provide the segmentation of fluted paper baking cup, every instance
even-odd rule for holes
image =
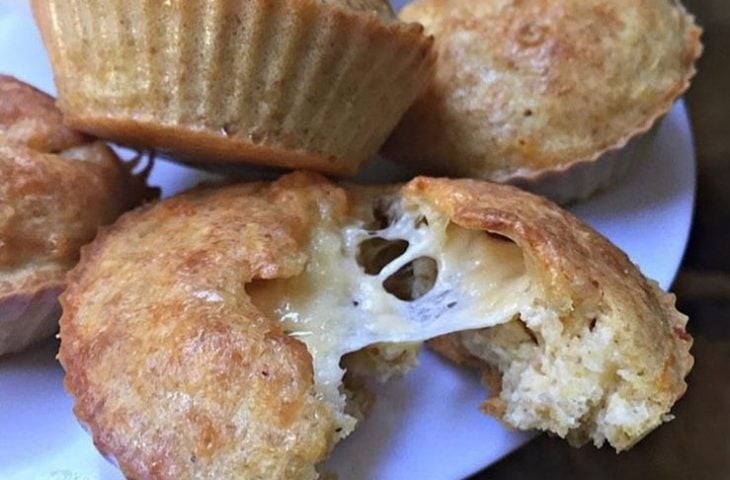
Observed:
[[[594,160],[578,161],[559,168],[536,171],[518,171],[511,175],[505,182],[544,196],[562,205],[572,203],[586,199],[595,193],[609,187],[621,179],[629,171],[631,166],[641,160],[653,142],[660,122],[656,123],[652,129],[645,133],[630,139],[623,147],[605,152]]]
[[[434,61],[430,38],[423,35],[421,26],[385,19],[374,13],[306,0],[32,0],[33,10],[51,59],[59,96],[58,104],[71,126],[107,139],[140,147],[154,147],[191,160],[315,169],[324,172],[350,174],[377,149],[431,77]]]

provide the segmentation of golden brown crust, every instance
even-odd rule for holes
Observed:
[[[435,38],[438,55],[436,78],[407,114],[384,148],[389,156],[434,173],[507,181],[516,178],[530,178],[545,170],[563,170],[576,163],[592,162],[608,151],[623,147],[629,139],[649,129],[656,119],[668,111],[675,99],[686,90],[695,71],[694,64],[701,51],[700,30],[678,2],[663,0],[620,1],[607,3],[600,0],[576,0],[553,2],[548,0],[471,2],[464,0],[421,0],[408,5],[400,14],[404,20],[421,22]]]
[[[112,222],[122,211],[131,207],[150,194],[141,179],[134,178],[109,148],[100,142],[95,142],[64,126],[60,114],[53,106],[53,98],[8,76],[0,76],[0,303],[3,307],[0,319],[0,354],[21,349],[33,341],[48,335],[53,328],[53,312],[57,310],[57,304],[51,292],[57,293],[64,286],[64,275],[77,261],[80,247],[95,237],[97,226]]]
[[[629,402],[639,410],[645,402],[652,420],[635,426],[637,431],[599,424],[601,420],[586,417],[581,424],[557,433],[575,437],[576,442],[585,441],[582,435],[592,428],[607,430],[593,437],[596,443],[601,444],[603,434],[616,449],[627,448],[660,423],[676,400],[681,397],[686,388],[685,377],[694,363],[689,351],[693,339],[685,331],[687,318],[676,310],[674,296],[662,291],[654,281],[646,279],[628,257],[596,232],[550,202],[510,187],[469,180],[438,180],[421,177],[413,180],[405,187],[405,195],[424,199],[448,215],[455,224],[474,230],[482,230],[509,238],[522,248],[525,264],[535,287],[541,289],[540,302],[558,317],[557,333],[548,331],[548,325],[532,328],[534,335],[544,332],[540,338],[525,340],[538,346],[532,360],[538,370],[552,367],[550,355],[558,355],[566,379],[572,374],[572,362],[604,362],[621,380],[611,384],[597,411],[587,411],[586,415],[609,415],[611,399]],[[460,362],[471,361],[477,353],[469,350],[468,345],[483,343],[499,347],[500,337],[511,324],[504,324],[476,334],[472,332],[455,334],[431,344],[436,350]],[[563,349],[572,344],[574,353],[587,344],[595,330],[595,335],[604,335],[609,345],[569,361]],[[515,398],[498,395],[484,405],[489,412],[504,411]],[[517,350],[521,343],[511,339],[504,342],[504,348]],[[485,358],[485,369],[495,365],[496,359]],[[526,428],[516,420],[507,418],[507,423],[522,428]],[[502,364],[499,369],[504,370],[509,366]],[[543,428],[537,422],[532,427]]]
[[[217,478],[291,478],[315,476],[315,464],[323,460],[336,440],[337,426],[331,406],[315,395],[312,360],[303,343],[285,335],[278,321],[262,314],[248,295],[247,283],[301,275],[310,257],[310,235],[321,219],[370,220],[374,190],[366,194],[356,187],[338,187],[317,175],[297,172],[272,183],[240,184],[218,189],[198,190],[128,213],[83,250],[81,263],[69,274],[70,287],[62,297],[60,360],[67,373],[65,385],[75,399],[74,412],[91,431],[99,451],[116,459],[125,475],[135,478],[188,478],[205,475]],[[595,332],[609,332],[616,358],[598,372],[612,378],[612,394],[631,390],[631,400],[657,402],[657,410],[651,410],[651,425],[641,424],[633,432],[603,433],[618,449],[626,447],[659,423],[685,389],[684,378],[692,363],[688,351],[691,340],[684,330],[685,318],[673,308],[673,298],[645,279],[627,257],[601,236],[550,202],[513,188],[473,181],[417,178],[399,190],[404,201],[432,207],[463,228],[485,231],[513,240],[522,248],[528,273],[543,307],[555,310],[562,337],[542,337],[539,329],[510,322],[487,330],[494,346],[507,349],[541,343],[548,350],[569,341],[588,344],[571,334],[583,334],[593,314],[600,320]],[[484,334],[479,330],[437,339],[432,343],[455,359],[481,367],[495,397],[482,408],[509,421],[512,403],[501,395],[503,365],[488,364],[465,340]],[[356,375],[366,375],[385,366],[372,348],[367,359],[351,357]],[[402,364],[401,353],[393,344],[383,345],[396,369]],[[600,430],[591,418],[579,418],[581,433]],[[512,424],[519,428],[554,428],[554,424]],[[393,187],[381,188],[390,197],[399,191]],[[572,361],[562,349],[557,360]],[[544,359],[536,354],[532,359],[535,365]],[[547,411],[552,406],[543,403],[536,406]],[[643,379],[631,377],[640,368]],[[573,371],[564,370],[569,381]]]
[[[59,359],[67,372],[66,387],[76,399],[74,412],[92,431],[97,448],[116,459],[125,475],[135,478],[190,478],[204,474],[212,478],[313,478],[315,464],[323,459],[335,441],[335,425],[328,407],[314,396],[311,358],[304,344],[285,335],[278,322],[263,316],[249,300],[244,286],[254,279],[284,278],[301,273],[307,258],[304,248],[321,203],[344,207],[343,193],[318,177],[295,174],[273,184],[243,184],[215,191],[196,191],[127,214],[83,250],[82,261],[70,276],[71,285],[62,297],[61,344]]]
[[[450,217],[453,223],[466,228],[485,231],[507,237],[522,247],[527,268],[539,281],[545,301],[565,311],[583,310],[597,314],[606,304],[632,311],[638,318],[657,318],[656,331],[642,332],[648,347],[658,338],[667,337],[683,347],[685,340],[674,328],[684,331],[686,317],[673,310],[674,296],[661,291],[656,282],[646,279],[626,255],[594,230],[551,202],[511,187],[471,180],[453,180],[418,177],[406,185],[405,194],[427,200]],[[628,324],[625,333],[641,333]],[[680,362],[679,368],[685,370],[686,362]]]
[[[7,143],[21,144],[40,152],[56,152],[80,145],[88,141],[83,135],[65,126],[60,111],[55,107],[53,98],[34,88],[17,80],[10,76],[0,74],[0,125],[0,141]]]
[[[423,27],[386,18],[387,2],[293,0],[144,2],[119,0],[45,0],[33,2],[34,14],[50,56],[59,93],[59,106],[74,126],[120,142],[159,147],[197,162],[225,162],[304,168],[339,174],[353,174],[376,150],[432,76],[435,59],[431,47],[433,40],[423,35]]]

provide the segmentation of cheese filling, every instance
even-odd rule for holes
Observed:
[[[313,359],[315,386],[318,396],[333,405],[336,412],[343,412],[346,400],[340,388],[344,372],[339,363],[344,355],[376,343],[418,342],[456,331],[488,327],[509,321],[532,304],[535,297],[526,273],[521,250],[516,244],[480,231],[469,230],[450,223],[446,217],[425,205],[405,204],[391,208],[391,223],[383,228],[370,230],[364,221],[355,221],[343,227],[325,219],[310,239],[310,258],[303,273],[293,278],[272,280],[249,285],[247,289],[254,302],[264,313],[280,319],[287,333],[305,343]],[[355,420],[344,414],[338,419],[345,436],[354,426]],[[363,260],[373,256],[366,248],[373,245],[379,247],[369,264],[362,265]]]

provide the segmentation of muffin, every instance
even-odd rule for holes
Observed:
[[[93,239],[99,226],[110,223],[123,211],[139,203],[153,192],[144,186],[143,178],[134,177],[107,146],[64,126],[60,112],[54,107],[52,98],[11,77],[0,75],[0,355],[21,350],[36,341],[46,338],[56,331],[60,310],[57,298],[65,285],[65,274],[78,260],[80,247]]]
[[[418,178],[403,186],[340,186],[312,173],[293,173],[273,182],[248,183],[196,190],[130,212],[100,234],[83,252],[62,300],[60,360],[66,372],[65,385],[75,400],[74,413],[93,435],[94,444],[130,478],[317,478],[317,467],[339,440],[351,433],[367,408],[366,379],[401,375],[414,365],[420,342],[437,336],[460,352],[462,338],[470,341],[468,353],[489,367],[501,385],[487,411],[518,428],[539,428],[579,441],[589,438],[624,450],[662,422],[686,387],[684,379],[692,365],[685,317],[674,308],[674,298],[645,278],[623,253],[590,228],[546,200],[509,186],[474,181]],[[490,345],[497,353],[486,350],[484,339],[493,333],[504,340]]]
[[[623,0],[608,2],[600,0],[542,0],[473,2],[466,0],[419,0],[402,9],[401,19],[421,22],[434,37],[438,56],[435,79],[405,116],[383,149],[388,157],[422,171],[458,177],[472,177],[514,183],[563,202],[586,197],[615,180],[641,155],[642,144],[651,139],[641,138],[687,88],[695,71],[694,64],[701,51],[700,30],[682,6],[674,0]]]
[[[303,168],[336,174],[354,174],[361,163],[378,150],[396,123],[431,78],[434,64],[432,39],[423,35],[423,26],[399,22],[386,0],[175,0],[155,3],[138,0],[33,0],[33,12],[50,56],[59,95],[58,104],[71,127],[124,144],[156,148],[190,162],[243,163],[288,168]]]

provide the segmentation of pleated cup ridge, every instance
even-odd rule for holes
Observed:
[[[351,174],[376,151],[431,77],[434,64],[431,38],[424,36],[421,25],[379,19],[375,13],[354,11],[309,0],[170,0],[33,0],[33,11],[51,58],[59,96],[59,106],[72,127],[126,144],[157,147],[189,159],[313,169],[331,173]]]

